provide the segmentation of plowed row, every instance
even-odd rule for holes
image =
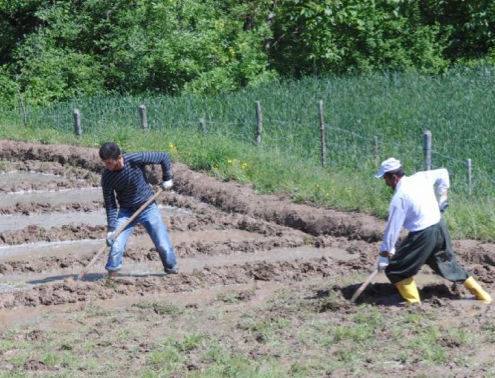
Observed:
[[[203,173],[195,172],[180,164],[173,165],[174,192],[163,193],[158,202],[173,242],[180,266],[179,275],[164,275],[156,250],[142,227],[137,227],[126,251],[123,269],[114,282],[105,280],[104,257],[97,263],[84,281],[75,280],[78,274],[104,242],[106,232],[103,205],[98,189],[101,167],[96,150],[69,146],[50,146],[0,140],[0,224],[13,224],[0,232],[0,318],[6,328],[20,319],[26,324],[35,323],[37,312],[60,314],[66,311],[80,311],[81,307],[95,304],[107,308],[130,305],[144,301],[152,302],[165,296],[178,299],[195,293],[206,298],[224,290],[238,291],[253,288],[260,293],[271,293],[284,287],[297,288],[318,303],[318,311],[330,311],[345,320],[345,314],[354,313],[358,307],[349,302],[350,297],[372,269],[385,222],[368,215],[347,213],[290,202],[287,198],[255,194],[251,187],[231,182],[224,182]],[[443,311],[458,316],[467,306],[476,309],[476,302],[463,301],[471,297],[463,288],[447,283],[424,269],[418,277],[423,301],[422,311]],[[454,246],[459,258],[471,273],[490,291],[495,290],[495,245],[469,240],[456,240]],[[380,276],[375,284],[366,289],[359,303],[377,305],[384,309],[399,305],[400,299],[394,287]],[[247,308],[257,295],[249,289],[232,298]],[[148,171],[151,183],[157,183],[160,172],[154,169]],[[71,221],[61,226],[47,227],[62,216]],[[320,304],[321,298],[331,297],[333,301]],[[265,304],[269,300],[260,294],[259,301]],[[84,223],[84,219],[92,219],[94,223]]]

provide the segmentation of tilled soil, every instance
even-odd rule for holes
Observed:
[[[87,301],[91,299],[109,299],[121,296],[132,295],[144,295],[171,292],[190,291],[210,287],[251,283],[255,281],[268,281],[283,282],[300,281],[311,278],[330,277],[334,271],[332,265],[332,260],[323,258],[318,260],[267,263],[263,261],[219,268],[211,267],[188,274],[181,274],[170,276],[129,279],[117,278],[110,284],[103,280],[95,282],[74,282],[70,281],[49,285],[40,286],[30,290],[3,294],[0,304],[0,308],[10,308],[22,306],[54,305]]]
[[[174,164],[173,171],[175,193],[165,193],[158,203],[189,210],[192,214],[174,216],[166,222],[170,231],[241,230],[262,235],[262,239],[257,240],[208,242],[203,240],[193,240],[178,243],[175,247],[179,257],[193,256],[228,255],[234,252],[251,253],[283,247],[297,248],[307,244],[322,248],[330,246],[355,252],[359,257],[355,260],[340,262],[341,275],[346,271],[365,273],[373,266],[377,246],[385,223],[369,215],[347,213],[301,204],[295,204],[282,197],[255,194],[251,187],[233,182],[223,182],[201,173],[192,171],[182,164]],[[98,185],[101,166],[96,149],[82,148],[70,146],[50,146],[8,141],[0,141],[0,158],[4,160],[3,171],[24,171],[48,173],[67,178],[63,188],[93,187]],[[59,213],[75,212],[75,222],[62,227],[45,228],[41,225],[32,225],[22,230],[0,232],[0,245],[16,245],[25,243],[75,241],[103,239],[105,232],[105,226],[92,226],[77,223],[77,212],[85,212],[102,209],[102,201],[84,202],[83,197],[80,202],[54,205],[48,203],[24,203],[2,208],[0,212],[7,215],[43,213],[55,216]],[[495,245],[466,240],[454,242],[459,257],[483,283],[492,284],[495,259]],[[66,256],[52,256],[31,261],[14,260],[1,262],[0,271],[4,273],[27,272],[41,273],[46,269],[82,266],[90,259],[90,255],[83,256],[70,254]],[[157,261],[157,256],[152,247],[132,247],[127,250],[126,259],[130,261]],[[160,175],[159,169],[149,169],[149,176],[152,183]],[[143,235],[144,229],[138,225],[134,235]],[[48,183],[43,183],[48,191],[55,189]],[[22,189],[36,189],[28,183]]]
[[[96,172],[92,172],[76,167],[64,165],[56,162],[43,162],[32,160],[26,160],[17,162],[8,162],[3,169],[0,169],[0,174],[5,174],[1,176],[7,182],[0,184],[0,192],[14,192],[38,190],[54,190],[66,188],[95,187],[99,185],[100,181],[100,177]],[[25,177],[25,181],[17,182],[10,185],[8,183],[9,176],[13,175],[16,171],[21,172],[40,173],[52,175],[53,179],[51,180],[46,176],[42,183],[35,180],[36,175],[32,175],[33,179]]]
[[[305,204],[295,204],[282,196],[256,195],[252,187],[232,182],[224,182],[200,172],[195,172],[181,164],[173,164],[174,192],[164,193],[157,203],[186,211],[164,220],[171,234],[177,256],[184,267],[178,275],[164,275],[158,255],[141,226],[136,227],[124,257],[125,268],[114,281],[104,279],[104,257],[95,265],[85,281],[76,281],[77,273],[85,266],[103,243],[106,230],[104,226],[93,226],[78,222],[78,214],[102,210],[102,200],[85,201],[84,196],[78,201],[8,203],[8,199],[21,197],[5,197],[7,206],[0,207],[0,217],[16,216],[73,214],[74,222],[60,227],[45,228],[43,224],[35,224],[21,230],[8,230],[0,233],[0,308],[18,315],[19,308],[29,309],[103,301],[121,301],[134,298],[151,298],[165,294],[215,290],[221,287],[287,285],[300,285],[306,289],[314,283],[328,282],[330,289],[315,294],[317,298],[331,297],[333,301],[321,303],[318,311],[345,315],[356,307],[348,301],[359,285],[373,269],[385,222],[367,214],[347,213]],[[53,174],[64,181],[23,182],[4,186],[0,174],[0,196],[11,192],[69,190],[77,188],[94,188],[99,186],[101,166],[96,149],[56,145],[40,145],[0,140],[0,156],[3,172],[33,172]],[[465,306],[463,300],[472,296],[463,288],[442,280],[427,271],[418,278],[423,300],[421,311],[435,311],[440,307],[453,316],[462,313]],[[473,276],[489,291],[495,290],[495,245],[471,240],[455,240],[454,246],[459,259]],[[381,277],[363,293],[357,304],[400,308],[400,299],[395,288]],[[46,369],[38,360],[27,360],[26,370]],[[148,171],[151,183],[156,183],[160,173],[156,168]],[[339,376],[353,376],[347,370]],[[456,340],[444,339],[447,344]]]
[[[294,204],[286,198],[275,196],[260,196],[255,194],[252,188],[232,182],[223,182],[198,172],[194,172],[182,164],[174,164],[174,189],[180,194],[191,196],[203,202],[211,204],[224,211],[250,215],[303,231],[314,236],[322,235],[345,236],[352,239],[360,239],[372,242],[379,240],[383,226],[383,222],[364,214],[358,214],[346,213],[299,204]],[[51,146],[9,141],[0,141],[0,159],[16,159],[22,161],[38,159],[83,168],[95,173],[100,172],[102,168],[97,153],[97,149],[92,149],[69,146]],[[151,172],[150,183],[156,182],[157,173]]]

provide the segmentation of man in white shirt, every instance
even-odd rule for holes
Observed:
[[[449,233],[444,222],[441,218],[441,213],[448,207],[447,192],[450,185],[448,170],[442,169],[420,172],[409,177],[405,176],[400,160],[391,158],[384,161],[375,177],[384,178],[386,185],[394,189],[394,194],[390,204],[389,216],[377,264],[379,271],[384,271],[389,279],[398,289],[403,298],[410,304],[420,302],[419,293],[413,278],[418,272],[423,264],[429,265],[435,272],[451,282],[461,283],[480,301],[490,303],[492,299],[457,261],[452,247]],[[409,232],[408,236],[394,249],[402,227],[406,228]],[[438,203],[434,190],[435,185],[439,196]]]

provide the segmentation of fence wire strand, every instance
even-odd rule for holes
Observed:
[[[365,135],[355,131],[345,129],[332,125],[324,124],[327,153],[326,159],[329,167],[351,166],[368,172],[373,172],[362,164],[363,159],[376,162],[395,153],[396,157],[408,155],[414,158],[407,158],[418,165],[424,158],[424,149],[421,143],[404,143],[388,140],[382,137]],[[204,119],[208,134],[220,135],[238,139],[251,144],[256,144],[256,118],[251,114],[230,114],[230,119],[215,119],[206,114],[194,120],[175,117],[164,117],[163,109],[167,108],[165,104],[156,105],[148,109],[148,129],[175,128],[189,128],[199,133],[203,132],[199,119]],[[314,124],[300,119],[283,120],[265,116],[263,122],[262,144],[300,155],[313,160],[319,156],[321,145],[321,129],[316,117]],[[449,155],[436,149],[433,144],[431,152],[433,166],[445,165],[451,173],[454,180],[461,185],[481,185],[485,188],[475,188],[481,192],[485,191],[495,196],[495,178],[487,171],[478,167],[472,169],[472,183],[467,182],[467,161]],[[104,110],[81,111],[80,119],[83,130],[92,132],[110,122],[113,128],[123,126],[138,128],[142,126],[136,106],[109,107]],[[11,116],[18,119],[19,124],[27,123],[28,127],[52,127],[65,130],[74,127],[73,111],[63,111],[59,108],[51,108],[41,114],[33,111],[28,111],[24,114],[19,108],[15,111],[3,110],[2,115]]]

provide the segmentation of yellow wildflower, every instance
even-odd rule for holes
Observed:
[[[171,143],[169,143],[170,153],[173,154],[177,153],[177,149],[175,145]]]

